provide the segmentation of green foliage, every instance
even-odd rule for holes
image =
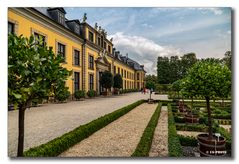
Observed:
[[[180,139],[180,143],[182,146],[186,146],[197,147],[198,143],[197,139],[195,137],[189,136],[178,135],[179,141]]]
[[[154,91],[155,90],[157,82],[157,77],[154,75],[146,75],[145,79],[146,83],[145,86],[147,89],[151,89],[151,87]]]
[[[103,87],[107,89],[111,88],[113,85],[113,76],[111,72],[107,71],[106,71],[104,72],[103,72],[101,77],[100,78],[100,82],[102,86]]]
[[[197,62],[196,55],[193,53],[188,53],[181,57],[181,59],[178,58],[178,56],[171,56],[170,58],[166,57],[158,57],[157,66],[157,71],[158,83],[163,84],[171,84],[179,79],[183,78],[190,67]]]
[[[225,136],[226,142],[226,148],[227,150],[231,150],[231,144],[232,140],[231,135],[228,131],[221,127],[219,127],[216,129],[217,133],[220,133],[224,138]]]
[[[149,81],[147,83],[146,81],[145,87],[148,89],[153,89],[154,91],[155,87],[155,84],[153,82]]]
[[[82,98],[85,98],[85,91],[83,90],[77,90],[79,91],[75,91],[74,95],[76,99],[80,100],[78,99]]]
[[[113,87],[116,88],[120,89],[120,87],[121,89],[123,85],[123,81],[122,78],[120,74],[116,74],[114,77],[114,83]]]
[[[209,129],[208,128],[206,125],[202,124],[195,124],[197,125],[191,124],[176,124],[176,129],[182,131],[192,131],[205,132]]]
[[[55,157],[57,156],[74,145],[93,134],[95,132],[104,127],[115,120],[122,116],[141,104],[144,103],[144,100],[140,100],[136,102],[115,111],[90,122],[84,125],[82,125],[75,129],[67,133],[48,142],[39,146],[32,148],[24,152],[24,156],[29,157]]]
[[[201,61],[195,64],[189,71],[186,78],[184,80],[183,89],[189,92],[190,91],[200,96],[212,98],[213,97],[224,95],[224,96],[229,94],[231,85],[231,71],[224,65],[214,62],[204,60],[206,61]],[[225,90],[226,87],[229,90]]]
[[[182,157],[183,155],[182,148],[178,137],[177,132],[175,125],[174,118],[172,112],[171,106],[172,105],[168,104],[168,146],[169,156],[172,157]]]
[[[65,87],[65,82],[63,81],[59,81],[55,84],[57,84],[55,87],[54,91],[54,95],[55,99],[59,101],[60,102],[66,101],[69,97],[70,95],[69,88],[67,87]]]
[[[159,103],[157,107],[148,124],[144,131],[144,132],[134,152],[131,156],[134,157],[145,157],[149,155],[149,153],[151,146],[154,134],[155,129],[157,125],[161,110],[161,103]]]
[[[174,116],[174,119],[176,123],[185,123],[184,117],[182,117]]]
[[[71,73],[67,70],[60,65],[64,61],[61,56],[57,56],[53,53],[52,48],[48,48],[47,46],[41,46],[36,44],[33,36],[28,38],[21,36],[11,35],[11,33],[8,37],[8,102],[11,104],[15,104],[15,106],[22,105],[26,106],[32,99],[36,99],[47,98],[52,91],[53,87],[57,85],[56,83],[60,81],[65,81]]]
[[[89,98],[94,97],[96,96],[96,91],[92,90],[89,90],[87,93],[88,97],[91,97]]]
[[[231,51],[227,51],[224,55],[224,59],[223,57],[222,61],[231,71],[232,67],[232,56]]]

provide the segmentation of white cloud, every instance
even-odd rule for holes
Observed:
[[[183,55],[182,50],[171,46],[162,46],[149,39],[139,36],[134,36],[126,35],[121,32],[118,32],[114,34],[109,36],[109,38],[112,37],[114,38],[114,44],[117,50],[120,50],[122,54],[124,54],[128,53],[130,58],[144,65],[146,71],[150,74],[156,74],[156,70],[155,68],[157,64],[157,57],[160,56],[169,56],[176,55],[180,56],[182,53]]]
[[[211,12],[212,12],[216,15],[222,15],[223,14],[223,10],[219,8],[197,8],[200,10],[204,13]]]

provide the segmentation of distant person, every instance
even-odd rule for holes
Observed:
[[[146,90],[145,86],[144,89],[144,95],[146,91]]]

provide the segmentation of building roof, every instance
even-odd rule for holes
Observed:
[[[113,57],[121,62],[122,62],[132,68],[137,71],[142,71],[147,72],[144,70],[144,66],[139,64],[139,63],[129,58],[128,55],[126,56],[121,55],[120,52],[121,51],[115,51],[115,54],[114,52]],[[56,9],[61,11],[62,13],[66,14],[66,10],[65,12],[64,8],[60,7],[56,8],[55,6],[55,8],[45,7],[34,7],[35,11],[36,9],[37,11],[51,19],[51,20],[56,21],[51,15],[51,14],[48,12],[52,10],[56,10]],[[77,19],[71,20],[67,20],[69,19],[65,18],[65,22],[69,22],[73,21],[79,24],[80,24],[80,21]],[[60,24],[69,30],[71,30],[67,23],[63,23],[65,24]]]

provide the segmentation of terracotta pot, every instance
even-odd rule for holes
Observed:
[[[184,119],[186,123],[198,123],[199,122],[199,118],[198,115],[192,114],[193,113],[189,113],[185,114],[185,115]]]
[[[209,139],[209,135],[207,134],[199,134],[197,137],[199,145],[199,150],[201,158],[202,157],[209,157],[220,156],[224,156],[226,153],[226,149],[225,144],[226,142],[224,137],[218,137],[214,135],[212,139]]]

